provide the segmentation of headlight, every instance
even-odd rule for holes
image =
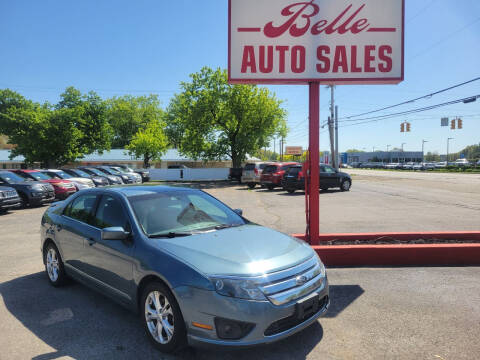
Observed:
[[[216,292],[223,296],[227,296],[237,298],[252,300],[264,300],[266,299],[264,295],[255,283],[251,280],[236,279],[216,278],[211,278],[214,285]]]
[[[129,180],[129,177],[126,175],[121,175],[121,178],[124,180]]]

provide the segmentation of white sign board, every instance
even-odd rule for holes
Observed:
[[[234,83],[292,84],[304,84],[310,82],[318,82],[326,84],[348,84],[352,83],[373,84],[393,84],[403,81],[404,75],[403,65],[404,51],[404,0],[313,0],[309,1],[289,0],[229,0],[229,82]]]

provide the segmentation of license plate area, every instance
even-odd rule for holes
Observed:
[[[312,293],[311,295],[297,302],[296,307],[296,313],[297,319],[302,320],[306,319],[318,312],[319,306],[319,293]]]

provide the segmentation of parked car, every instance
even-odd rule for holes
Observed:
[[[320,164],[319,172],[320,170],[319,179],[320,183],[319,186],[321,190],[327,190],[330,188],[340,188],[341,191],[349,191],[352,184],[352,180],[349,174],[343,172],[337,171],[329,165]],[[305,188],[305,181],[302,166],[300,165],[290,167],[284,178],[283,188],[290,193],[292,193],[299,189],[304,190]]]
[[[133,183],[143,183],[143,179],[141,175],[139,173],[132,171],[134,170],[127,167],[128,168],[124,168],[119,166],[116,166],[112,165],[108,167],[130,177],[132,179]]]
[[[465,167],[469,167],[471,164],[468,160],[464,158],[465,159],[457,159],[454,164],[456,165],[454,166]]]
[[[24,178],[30,180],[39,181],[50,184],[53,186],[55,193],[55,198],[61,200],[65,199],[77,191],[75,184],[68,180],[55,179],[45,174],[38,170],[16,169],[10,171]]]
[[[73,169],[63,168],[61,170],[70,175],[74,177],[80,178],[91,179],[95,185],[96,187],[109,185],[109,181],[107,177],[104,176],[92,175],[82,170],[78,169]]]
[[[116,168],[120,168],[124,171],[128,173],[136,173],[140,175],[142,180],[142,183],[150,181],[150,175],[149,170],[143,169],[133,169],[123,164],[106,164],[109,166]]]
[[[291,167],[300,165],[299,163],[293,162],[288,162],[286,163],[276,163],[268,165],[263,169],[260,179],[260,183],[262,187],[265,187],[272,191],[276,187],[282,186],[282,181],[284,176],[286,172]]]
[[[20,196],[14,188],[5,186],[0,186],[0,213],[8,211],[10,209],[12,209],[20,207],[22,203]]]
[[[246,184],[251,189],[255,188],[256,184],[260,184],[261,175],[264,168],[268,165],[274,163],[268,162],[250,162],[245,165],[242,173],[241,182]]]
[[[78,191],[86,189],[95,187],[94,182],[90,179],[85,178],[81,177],[75,177],[67,173],[62,170],[52,169],[42,170],[41,172],[49,176],[54,179],[58,179],[71,181],[75,186]]]
[[[408,162],[404,164],[403,164],[402,168],[404,169],[402,170],[413,170],[413,166],[416,164],[413,162]]]
[[[445,168],[447,166],[447,162],[445,161],[443,162],[436,162],[435,164],[435,168]]]
[[[106,178],[110,185],[116,185],[123,184],[123,183],[122,179],[118,176],[110,175],[97,169],[93,167],[81,167],[77,168],[93,176],[97,176]]]
[[[210,195],[198,189],[159,186],[102,188],[84,190],[66,201],[50,207],[41,218],[41,247],[48,281],[55,287],[63,285],[69,276],[101,292],[115,301],[141,314],[144,330],[149,339],[160,351],[171,352],[187,343],[230,346],[239,346],[268,343],[288,337],[313,323],[326,312],[329,306],[329,289],[325,268],[313,249],[306,243],[281,233],[250,222],[240,215],[241,210],[233,210]]]
[[[53,202],[55,199],[55,192],[53,186],[47,183],[31,180],[27,180],[10,171],[0,171],[0,185],[14,188],[20,196],[22,207],[31,206],[38,206],[47,203]]]
[[[131,174],[129,174],[123,173],[111,167],[107,166],[97,166],[96,169],[108,175],[111,175],[119,177],[123,182],[125,184],[141,183],[141,179],[139,179]]]
[[[239,168],[230,168],[229,170],[229,174],[228,179],[231,181],[237,181],[240,183],[243,181],[241,180],[242,176],[243,168],[241,167]]]

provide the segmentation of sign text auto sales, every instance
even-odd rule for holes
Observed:
[[[329,83],[397,83],[403,80],[403,0],[313,0],[309,1],[281,0],[230,0],[229,76],[231,82],[272,83],[303,83],[314,81]]]

